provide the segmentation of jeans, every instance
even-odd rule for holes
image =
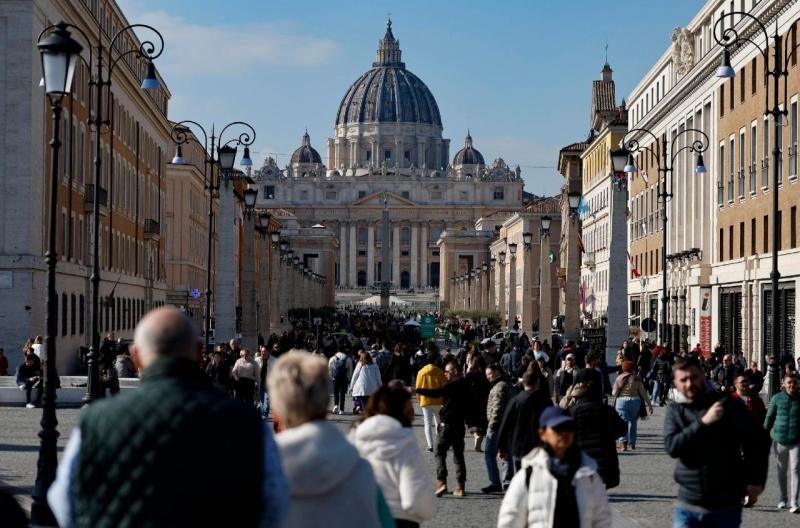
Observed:
[[[800,444],[790,445],[784,445],[774,441],[774,451],[777,463],[777,475],[780,492],[780,501],[788,503],[789,507],[795,507],[800,506]],[[787,479],[789,486],[787,491]]]
[[[429,405],[421,407],[424,423],[423,427],[428,449],[433,447],[435,435],[438,428],[439,422],[438,414],[441,407],[440,405]]]
[[[263,418],[267,418],[269,416],[270,408],[269,395],[267,391],[262,388],[259,390],[260,410],[261,414]]]
[[[485,440],[483,448],[484,452],[485,463],[487,468],[487,474],[491,485],[499,488],[501,486],[499,470],[497,462],[497,440],[496,433],[492,431],[488,431]]]
[[[658,381],[656,380],[653,385],[653,390],[651,398],[654,405],[657,401],[660,405],[664,405],[666,399],[668,394],[669,386],[666,382]]]
[[[741,524],[742,512],[741,508],[713,510],[707,513],[701,513],[688,510],[683,508],[680,505],[675,507],[674,516],[673,528],[738,528]]]
[[[456,469],[456,481],[463,486],[466,480],[466,466],[464,456],[464,444],[465,429],[463,425],[457,426],[440,423],[438,430],[435,452],[435,456],[437,465],[437,478],[439,481],[446,482],[448,473],[446,465],[446,458],[448,450],[452,447]]]
[[[43,387],[41,379],[35,382],[31,382],[26,380],[24,383],[19,385],[20,390],[25,391],[26,395],[26,404],[34,403],[36,405],[40,405],[42,396]],[[33,403],[31,400],[32,391],[34,395]]]
[[[615,408],[618,414],[627,424],[627,433],[620,440],[627,444],[635,447],[637,436],[637,425],[639,417],[639,411],[643,401],[638,397],[621,397],[616,399]]]
[[[345,376],[345,379],[334,380],[333,385],[334,405],[343,412],[345,408],[346,394],[349,384],[349,383]]]

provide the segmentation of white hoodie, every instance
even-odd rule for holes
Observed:
[[[275,439],[278,446],[284,471],[289,485],[290,499],[289,513],[284,527],[321,528],[376,528],[380,526],[377,508],[378,500],[378,489],[370,466],[339,431],[328,422],[319,419],[279,433]]]
[[[431,519],[435,512],[435,499],[433,482],[429,477],[418,444],[411,428],[403,427],[399,421],[387,415],[377,415],[364,420],[351,434],[351,438],[362,457],[366,458],[371,465],[377,481],[395,519],[405,519],[419,523]]]

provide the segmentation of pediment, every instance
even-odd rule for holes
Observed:
[[[384,193],[388,199],[388,206],[414,206],[418,204],[389,191],[379,191],[371,194],[357,200],[350,205],[356,207],[383,207]]]

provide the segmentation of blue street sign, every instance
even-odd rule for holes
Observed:
[[[200,290],[195,288],[191,290],[191,296],[194,298],[198,298],[201,296],[201,292]]]

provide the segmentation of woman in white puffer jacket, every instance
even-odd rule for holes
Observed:
[[[360,414],[364,409],[368,397],[377,391],[381,387],[382,383],[380,370],[367,352],[362,350],[359,354],[359,360],[353,372],[349,388],[354,400],[354,414]]]
[[[574,443],[575,429],[574,420],[568,412],[556,406],[551,406],[541,413],[539,434],[543,446],[534,449],[522,459],[522,467],[514,476],[503,499],[498,517],[497,528],[559,528],[563,527],[598,528],[612,528],[612,517],[604,483],[597,471],[597,466],[593,459],[579,450]]]
[[[435,510],[435,499],[433,483],[429,476],[419,447],[411,427],[414,416],[410,395],[401,381],[395,380],[383,386],[369,398],[364,415],[365,419],[353,430],[350,437],[362,457],[369,462],[398,528],[417,528],[420,523],[433,517]]]

